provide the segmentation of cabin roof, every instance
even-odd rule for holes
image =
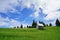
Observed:
[[[42,24],[37,24],[37,26],[45,26]]]

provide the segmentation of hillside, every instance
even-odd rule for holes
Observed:
[[[60,27],[45,27],[45,30],[38,30],[34,28],[21,29],[9,28],[0,28],[0,40],[60,40]]]

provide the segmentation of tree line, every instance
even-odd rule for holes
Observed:
[[[27,24],[27,28],[36,28],[37,24],[37,23],[34,19],[31,26],[28,26]],[[45,28],[47,26],[51,27],[52,26],[51,22],[48,26],[48,24],[47,25],[43,22],[39,21],[39,23],[44,25]],[[60,27],[60,21],[57,19],[55,23],[56,26],[59,27]],[[22,23],[20,27],[18,26],[13,28],[23,28],[23,27]]]

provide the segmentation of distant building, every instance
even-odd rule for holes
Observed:
[[[37,29],[42,30],[44,29],[44,25],[39,23],[38,23],[36,27]]]

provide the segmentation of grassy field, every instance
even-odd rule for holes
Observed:
[[[16,29],[12,28],[14,29],[10,28],[7,28],[3,29],[5,28],[0,28],[0,40],[60,40],[60,27],[45,27],[45,30],[38,30],[34,28],[22,29]]]

